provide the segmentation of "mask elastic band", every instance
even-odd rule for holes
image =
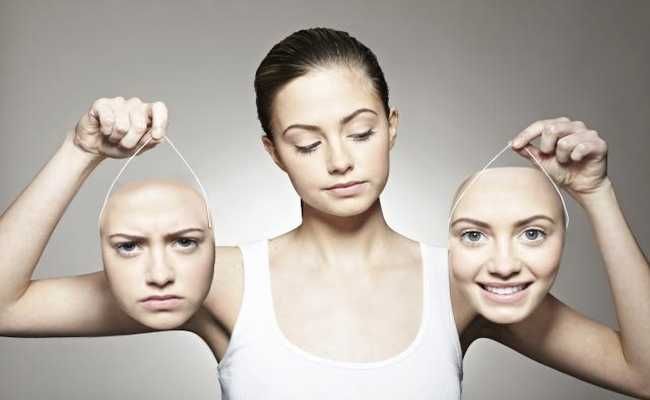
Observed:
[[[448,226],[450,226],[453,213],[466,192],[473,184],[485,171],[491,164],[507,150],[511,147],[511,142],[508,142],[506,146],[494,156],[470,182],[466,185],[464,189],[458,197],[451,210],[449,215]],[[531,157],[551,183],[558,194],[562,203],[565,220],[565,231],[568,227],[569,221],[569,216],[566,204],[559,188],[538,160],[528,148],[523,148]]]
[[[212,220],[209,208],[207,195],[205,190],[198,177],[192,168],[170,139],[169,136],[163,136],[162,140],[167,142],[181,159],[189,170],[200,188],[204,199],[206,215],[208,216],[208,227],[212,230]],[[124,164],[112,182],[109,188],[100,211],[98,221],[100,222],[109,197],[114,186],[128,165],[136,155],[140,153],[143,148],[153,139],[149,137],[128,159]]]

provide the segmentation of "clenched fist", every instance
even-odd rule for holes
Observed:
[[[160,142],[165,135],[168,121],[168,110],[163,102],[146,103],[136,97],[125,100],[122,96],[114,98],[101,98],[95,101],[87,113],[83,114],[75,128],[73,140],[74,144],[85,152],[103,157],[118,158],[130,157],[140,145],[151,139],[142,151],[146,151]]]

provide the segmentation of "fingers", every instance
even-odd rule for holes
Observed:
[[[581,161],[587,157],[591,157],[598,160],[604,158],[607,153],[607,144],[603,139],[599,138],[592,140],[579,143],[575,146],[571,152],[570,156],[571,160],[577,162]]]
[[[587,129],[582,129],[571,135],[565,137],[558,141],[555,152],[558,162],[563,163],[567,163],[572,159],[571,155],[577,147],[584,147],[581,145],[597,140],[601,140],[596,131]]]
[[[128,111],[130,126],[128,131],[125,136],[121,139],[120,144],[123,147],[127,149],[133,149],[147,131],[148,127],[147,109],[146,104],[142,103],[140,104],[136,104]]]
[[[155,140],[159,140],[163,138],[166,134],[168,123],[168,112],[167,108],[165,104],[161,102],[156,102],[151,105],[150,109],[150,113],[152,122],[152,136]]]
[[[541,133],[540,150],[546,154],[552,154],[555,150],[556,144],[559,139],[578,131],[586,129],[583,122],[579,121],[571,121],[567,122],[561,121],[546,124],[542,129]]]
[[[129,111],[127,107],[122,106],[118,106],[115,110],[114,108],[115,121],[112,132],[108,138],[109,142],[116,144],[120,142],[122,138],[126,135],[130,127],[130,120]]]
[[[112,99],[112,111],[114,115],[115,122],[111,133],[108,139],[112,143],[118,143],[122,148],[130,150],[140,146],[149,140],[145,150],[153,147],[162,140],[166,133],[168,121],[168,112],[165,104],[161,102],[147,103],[136,97],[130,99],[125,101],[120,97]]]
[[[513,139],[512,145],[513,149],[526,158],[531,158],[525,149],[530,150],[537,157],[542,157],[554,156],[559,164],[563,164],[573,161],[581,161],[585,156],[604,157],[607,151],[606,143],[595,130],[591,130],[582,121],[572,121],[565,117],[538,121],[532,124]],[[540,136],[540,144],[538,149],[530,142]]]
[[[76,140],[83,145],[84,150],[99,154],[104,154],[114,158],[122,158],[133,154],[134,150],[146,143],[145,151],[153,147],[165,138],[168,122],[168,111],[166,106],[163,102],[147,103],[136,97],[129,98],[128,100],[123,97],[116,97],[112,98],[101,98],[95,101],[89,111],[81,117],[75,128]]]
[[[110,105],[110,99],[102,98],[97,100],[93,105],[88,113],[90,118],[91,118],[98,123],[100,132],[107,137],[111,135],[115,121],[115,117],[112,109]]]
[[[558,122],[568,122],[571,120],[565,116],[560,118],[543,120],[537,121],[532,124],[517,135],[512,141],[512,145],[515,150],[520,149],[527,145],[530,142],[542,134],[542,132],[545,126]]]

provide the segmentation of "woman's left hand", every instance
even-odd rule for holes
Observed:
[[[564,187],[576,199],[596,192],[610,183],[607,177],[607,144],[596,131],[589,128],[581,121],[572,121],[567,117],[553,119],[536,121],[517,135],[512,142],[512,148],[521,155],[530,159],[527,149],[537,158],[543,167],[556,183]],[[541,135],[539,148],[530,142]]]

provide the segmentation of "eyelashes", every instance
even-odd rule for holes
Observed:
[[[142,250],[143,242],[139,241],[132,240],[117,243],[112,246],[117,253],[122,256],[129,257],[137,255]],[[180,237],[173,241],[173,246],[181,251],[187,252],[191,251],[199,246],[201,240],[193,238],[185,237]]]
[[[296,152],[301,155],[307,155],[313,152],[317,149],[321,142],[322,141],[318,141],[306,146],[299,146],[295,145]],[[366,141],[376,132],[371,129],[363,133],[349,135],[354,141],[361,142]]]
[[[485,242],[489,238],[484,233],[474,229],[470,229],[463,232],[459,235],[462,242],[469,246],[478,246]],[[539,244],[547,237],[547,233],[543,230],[538,228],[527,228],[517,236],[529,244],[534,245]]]

